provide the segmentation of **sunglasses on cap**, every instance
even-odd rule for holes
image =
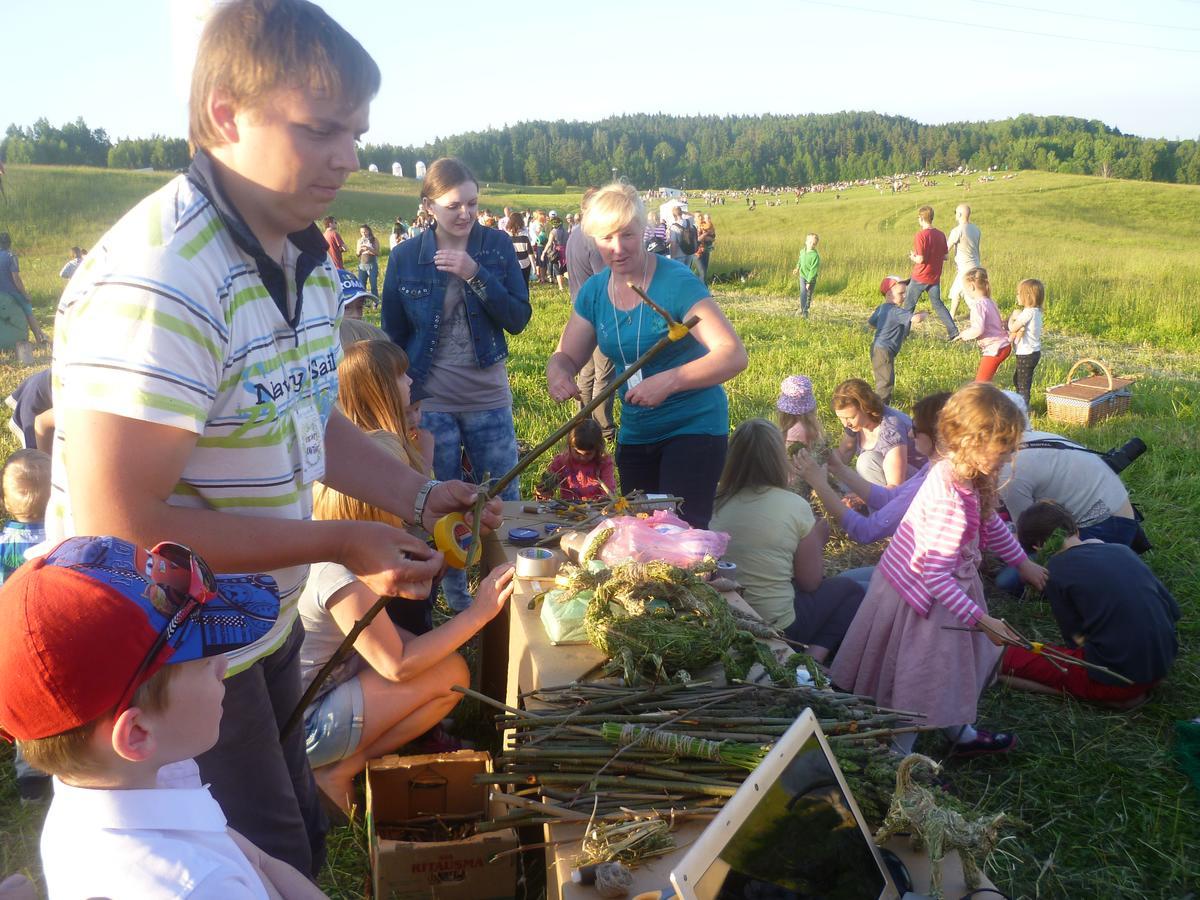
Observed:
[[[200,608],[218,595],[216,578],[206,562],[186,546],[172,542],[160,542],[149,551],[151,569],[149,573],[150,580],[164,591],[177,608],[161,630],[135,672],[125,693],[129,698],[117,711],[118,715],[127,708],[146,671],[160,655],[164,647],[180,632],[181,628]]]

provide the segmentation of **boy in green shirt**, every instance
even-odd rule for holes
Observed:
[[[816,250],[819,239],[818,235],[810,232],[806,237],[804,250],[801,251],[793,274],[800,274],[800,299],[802,316],[807,320],[813,292],[820,268],[820,257]]]

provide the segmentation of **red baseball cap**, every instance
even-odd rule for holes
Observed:
[[[880,284],[880,294],[887,296],[895,284],[899,283],[904,284],[908,284],[910,279],[904,278],[894,275],[889,275],[882,280]]]
[[[135,690],[164,665],[212,656],[238,649],[266,635],[279,614],[279,596],[274,580],[266,575],[217,576],[215,595],[179,613],[190,594],[162,586],[179,580],[174,572],[154,572],[170,564],[125,541],[110,537],[81,537],[65,540],[47,554],[25,563],[0,587],[0,733],[26,741],[65,733],[128,703]]]

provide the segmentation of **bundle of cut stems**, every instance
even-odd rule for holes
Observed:
[[[637,811],[656,811],[677,816],[709,815],[733,795],[747,775],[806,707],[815,711],[869,823],[876,826],[887,812],[899,759],[888,751],[888,740],[897,733],[919,730],[919,715],[875,706],[868,698],[807,686],[785,687],[737,683],[721,687],[697,683],[636,688],[602,683],[586,683],[539,689],[523,698],[537,709],[516,710],[499,704],[506,714],[495,717],[498,728],[506,730],[508,748],[496,761],[496,773],[476,776],[480,783],[536,788],[552,808],[572,815],[593,814],[612,822]],[[534,824],[554,818],[543,809],[521,808],[504,817],[507,824]]]

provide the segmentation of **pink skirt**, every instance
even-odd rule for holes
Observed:
[[[944,630],[943,625],[961,626],[962,622],[935,600],[927,618],[920,615],[900,595],[877,567],[865,596],[831,667],[832,681],[842,689],[874,698],[879,706],[925,714],[921,724],[938,728],[975,723],[979,695],[994,680],[1002,652],[981,633]],[[972,567],[957,582],[985,613],[987,606],[978,572]]]

